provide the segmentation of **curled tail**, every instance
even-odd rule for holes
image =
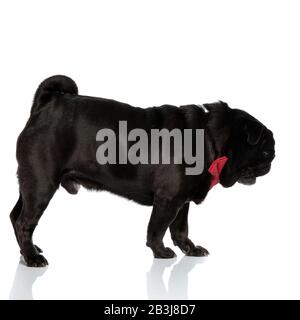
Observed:
[[[31,109],[31,113],[37,112],[37,111],[51,99],[53,93],[57,92],[62,93],[78,94],[78,89],[76,83],[70,78],[66,76],[60,75],[55,75],[44,80],[39,86],[35,94],[32,107]]]

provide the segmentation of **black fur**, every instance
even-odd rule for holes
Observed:
[[[17,142],[18,175],[20,190],[20,197],[11,213],[11,219],[21,251],[28,265],[37,267],[46,265],[47,261],[41,254],[41,250],[32,243],[32,234],[49,202],[61,184],[70,194],[76,194],[79,185],[92,189],[109,191],[153,208],[147,231],[147,244],[153,251],[155,258],[172,258],[175,254],[171,249],[164,247],[162,240],[168,227],[174,242],[185,254],[192,256],[203,256],[208,254],[207,250],[194,244],[188,237],[188,218],[189,202],[201,203],[208,193],[211,178],[207,170],[212,161],[218,157],[226,155],[229,159],[220,177],[220,183],[225,187],[229,187],[238,181],[248,184],[254,183],[257,176],[264,175],[269,171],[274,155],[274,139],[271,131],[244,111],[229,108],[227,104],[222,102],[204,105],[210,112],[206,113],[199,107],[193,104],[179,107],[168,105],[144,109],[138,108],[112,100],[78,95],[77,87],[74,81],[64,76],[55,76],[45,80],[39,87],[35,95],[30,117]],[[128,130],[135,128],[142,128],[148,131],[153,128],[205,129],[205,168],[201,175],[191,176],[185,175],[185,164],[179,165],[172,164],[166,165],[133,165],[129,164],[99,165],[96,160],[96,150],[99,145],[95,138],[98,130],[102,128],[112,128],[116,133],[119,120],[128,120]]]

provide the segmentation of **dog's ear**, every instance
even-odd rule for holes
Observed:
[[[247,143],[252,146],[257,145],[259,142],[262,136],[262,134],[265,128],[260,122],[255,120],[249,120],[251,119],[247,120],[244,126],[244,128],[247,138]]]

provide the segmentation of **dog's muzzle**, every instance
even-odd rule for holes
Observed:
[[[255,184],[256,180],[257,177],[265,175],[270,171],[271,167],[271,163],[264,163],[259,165],[255,167],[249,167],[243,170],[239,179],[238,182],[245,185],[251,185]]]

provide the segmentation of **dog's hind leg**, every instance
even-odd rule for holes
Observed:
[[[28,266],[35,267],[42,267],[48,264],[47,260],[40,254],[41,250],[33,244],[32,237],[34,230],[37,225],[39,220],[56,190],[58,185],[47,180],[48,179],[42,179],[40,175],[38,179],[32,179],[29,186],[27,180],[26,189],[24,183],[20,183],[21,200],[22,204],[21,212],[14,223],[14,227],[17,239],[23,256]]]
[[[17,237],[17,235],[15,225],[16,222],[21,213],[23,204],[22,197],[20,193],[18,200],[10,214],[10,219],[14,229],[16,237]],[[17,239],[18,243],[19,243],[18,237]]]
[[[19,242],[15,226],[15,224],[17,220],[21,213],[23,204],[22,197],[21,193],[20,192],[19,198],[16,204],[10,214],[10,219],[14,229],[17,240],[18,244]],[[42,253],[42,251],[36,244],[35,247],[39,253]]]

